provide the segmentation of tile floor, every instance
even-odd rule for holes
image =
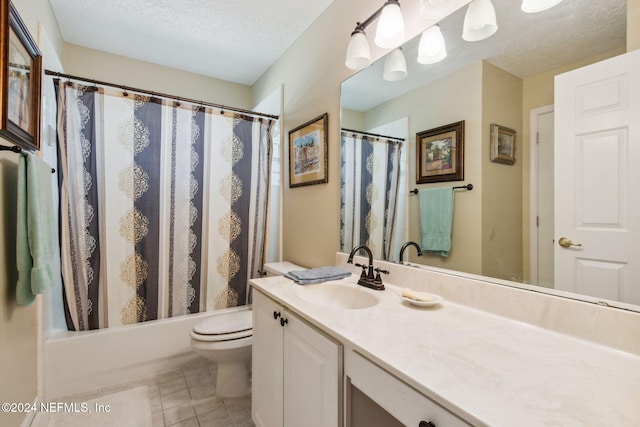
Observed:
[[[56,400],[80,402],[98,398],[102,396],[146,385],[152,413],[152,427],[254,427],[251,417],[251,396],[232,399],[226,398],[222,399],[215,397],[215,383],[218,365],[205,359],[201,359],[177,369],[161,372],[150,378],[107,387],[94,391]]]

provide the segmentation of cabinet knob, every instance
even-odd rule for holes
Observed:
[[[433,423],[429,421],[420,421],[419,426],[417,427],[435,427],[437,426]]]
[[[278,319],[281,315],[281,313],[276,311],[273,312],[273,317],[274,319]]]
[[[284,318],[280,318],[280,323],[283,328],[288,322],[288,319]]]

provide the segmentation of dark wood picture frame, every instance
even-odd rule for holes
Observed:
[[[42,56],[35,42],[14,6],[9,0],[0,0],[0,43],[2,59],[0,69],[0,135],[21,147],[30,150],[40,150],[40,124]]]
[[[491,124],[490,132],[491,136],[490,151],[490,161],[493,162],[511,165],[515,164],[516,158],[516,145],[517,133],[515,130],[495,124]]]
[[[416,133],[416,183],[419,184],[452,181],[464,181],[464,120],[421,132]]]
[[[328,182],[328,113],[323,114],[297,127],[289,132],[289,188],[318,184]]]

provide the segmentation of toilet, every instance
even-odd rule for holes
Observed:
[[[251,392],[250,372],[251,362],[252,327],[252,309],[248,307],[244,309],[213,314],[195,325],[191,332],[191,347],[195,352],[208,359],[218,363],[216,389],[216,396],[223,398],[230,398],[246,396]],[[283,275],[292,270],[303,270],[304,268],[288,262],[277,262],[264,264],[267,277]]]

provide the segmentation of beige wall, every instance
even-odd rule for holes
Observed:
[[[409,189],[457,185],[462,183],[454,182],[416,185],[416,133],[460,121],[465,120],[464,169],[464,183],[474,183],[475,189],[470,192],[457,192],[455,198],[454,219],[452,237],[452,250],[447,258],[429,254],[418,258],[412,251],[409,256],[409,261],[481,274],[481,200],[482,196],[481,155],[482,135],[481,131],[482,63],[478,62],[454,73],[449,77],[433,82],[383,104],[366,113],[364,129],[369,129],[405,116],[409,118],[409,136],[407,148]],[[409,196],[409,240],[420,242],[419,203],[417,196]]]
[[[0,402],[33,402],[37,394],[37,351],[38,345],[37,312],[36,305],[21,308],[15,304],[15,286],[17,279],[15,252],[16,238],[15,239],[16,218],[17,155],[9,153],[0,153],[0,198],[2,206],[0,210],[0,375]],[[25,414],[0,413],[0,425],[5,426],[20,425]],[[4,145],[11,144],[0,138],[0,143]]]
[[[522,240],[520,232],[522,228],[522,162],[519,145],[522,132],[522,80],[484,61],[482,80],[482,151],[480,155],[482,163],[482,275],[512,280],[520,280],[522,273]],[[516,131],[516,162],[512,165],[490,162],[491,127],[493,123]]]
[[[65,52],[63,64],[66,73],[84,78],[94,79],[115,84],[119,84],[162,93],[245,109],[249,109],[253,107],[250,87],[162,66],[142,61],[111,54],[70,44],[65,44]]]
[[[36,304],[26,307],[20,307],[15,305],[15,286],[17,279],[15,252],[17,164],[18,158],[16,154],[4,152],[0,154],[0,402],[34,402],[38,393],[38,312]],[[14,5],[44,55],[60,56],[62,50],[62,39],[50,7],[48,0],[13,0]],[[0,426],[19,426],[25,418],[25,413],[0,413]],[[13,144],[0,138],[0,145],[13,145]],[[45,38],[51,46],[43,46],[41,42]]]
[[[627,5],[627,51],[630,51],[640,49],[640,0],[628,0]]]

